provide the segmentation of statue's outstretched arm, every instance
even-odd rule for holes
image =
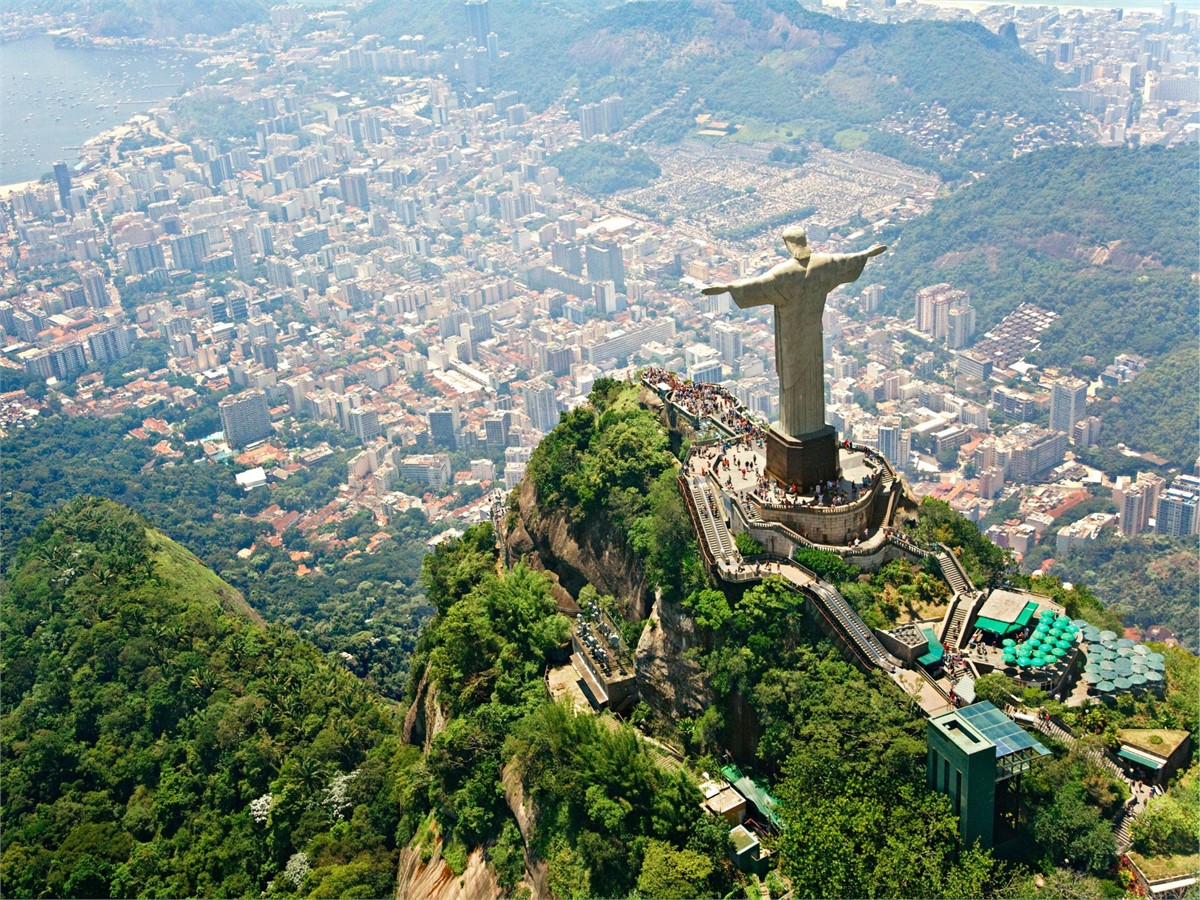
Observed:
[[[827,291],[840,284],[850,283],[859,279],[868,259],[881,254],[887,250],[886,245],[878,244],[864,251],[846,254],[829,254],[824,256],[820,270]]]
[[[741,279],[728,283],[712,285],[702,288],[702,295],[716,295],[729,291],[739,309],[763,305],[779,305],[785,301],[779,290],[777,282],[778,276],[774,269],[762,275],[750,278]]]

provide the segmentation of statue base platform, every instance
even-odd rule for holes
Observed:
[[[774,425],[768,430],[766,437],[766,473],[786,485],[794,485],[806,489],[822,481],[837,480],[840,476],[839,455],[835,428],[830,425],[799,438],[781,434]]]

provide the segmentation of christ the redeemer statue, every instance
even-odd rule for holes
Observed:
[[[887,248],[881,244],[857,254],[813,254],[808,246],[805,229],[792,225],[783,232],[783,239],[791,258],[759,276],[702,288],[703,295],[714,295],[729,291],[739,309],[767,305],[775,308],[775,357],[780,386],[780,416],[777,428],[786,437],[801,439],[825,429],[822,317],[827,296],[836,286],[856,281],[869,258],[883,253]]]

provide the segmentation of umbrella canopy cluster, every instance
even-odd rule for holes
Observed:
[[[1027,639],[1020,644],[1009,637],[1002,642],[1003,661],[1010,666],[1031,669],[1058,665],[1068,656],[1073,646],[1079,639],[1080,628],[1065,616],[1057,615],[1053,610],[1047,609],[1040,614],[1037,626]]]
[[[1144,645],[1127,638],[1119,638],[1112,630],[1101,630],[1081,620],[1076,620],[1079,624],[1087,660],[1082,677],[1093,693],[1104,695],[1159,686],[1164,680],[1165,658]]]

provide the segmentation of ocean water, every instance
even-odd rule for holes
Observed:
[[[56,46],[51,37],[34,37],[0,44],[0,184],[34,180],[47,173],[58,159],[73,165],[78,159],[77,148],[91,137],[147,110],[152,104],[177,93],[200,77],[199,55],[155,50],[97,50]]]

